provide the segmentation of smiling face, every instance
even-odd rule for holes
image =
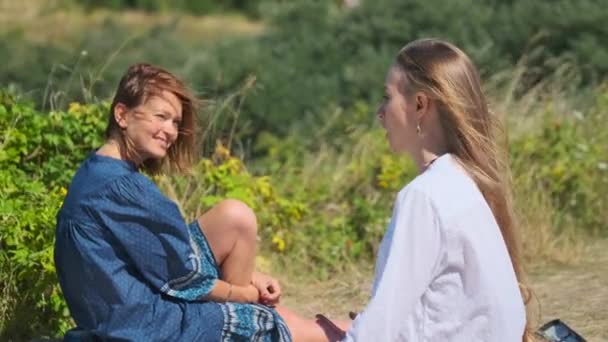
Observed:
[[[152,95],[142,104],[131,109],[122,104],[117,104],[114,111],[116,121],[124,133],[125,138],[133,150],[133,162],[139,164],[149,159],[162,159],[167,155],[167,151],[177,140],[182,119],[182,104],[179,98],[174,94],[166,90],[157,95]]]
[[[397,153],[409,152],[411,153],[416,146],[417,140],[417,134],[416,130],[417,122],[417,110],[416,95],[407,96],[403,93],[411,93],[406,88],[409,86],[408,81],[401,69],[396,66],[392,66],[387,75],[385,83],[383,100],[376,113],[379,120],[386,131],[387,139],[392,150]]]

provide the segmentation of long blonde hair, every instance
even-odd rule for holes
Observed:
[[[411,42],[401,49],[396,59],[396,64],[403,72],[415,90],[425,92],[436,104],[441,124],[445,135],[448,151],[455,156],[474,180],[490,207],[499,226],[510,256],[511,262],[520,286],[524,303],[529,304],[530,292],[525,285],[525,274],[523,266],[520,235],[513,208],[509,167],[505,144],[499,144],[503,130],[499,120],[491,114],[481,88],[480,78],[475,67],[467,55],[457,47],[444,41],[433,39],[422,39]],[[522,341],[531,341],[535,339],[528,323]]]

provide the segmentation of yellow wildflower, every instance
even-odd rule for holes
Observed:
[[[388,182],[386,180],[382,179],[381,178],[378,182],[378,186],[384,189],[387,189],[388,187]]]
[[[73,102],[69,104],[68,112],[73,114],[79,112],[81,108],[82,107],[80,103],[77,102]]]
[[[565,174],[566,170],[565,166],[563,164],[559,163],[552,169],[552,173],[555,178],[560,179],[561,179],[564,174]]]
[[[259,178],[256,181],[258,188],[259,193],[265,198],[270,198],[272,189],[269,178],[270,177],[264,176]]]
[[[284,240],[279,236],[278,235],[274,235],[273,239],[272,237],[272,242],[275,246],[275,247],[279,252],[283,252],[285,250],[286,244]]]
[[[214,157],[215,157],[221,160],[225,160],[229,158],[230,156],[230,150],[225,147],[222,143],[218,141],[214,152]]]

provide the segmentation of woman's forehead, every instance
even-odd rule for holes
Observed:
[[[172,112],[177,114],[181,114],[182,108],[181,102],[178,97],[174,94],[168,91],[164,91],[157,94],[152,94],[143,104],[143,106],[153,109],[167,111]]]
[[[385,85],[385,89],[394,91],[403,90],[407,85],[409,83],[405,74],[401,68],[397,65],[393,65],[389,70],[386,76]]]

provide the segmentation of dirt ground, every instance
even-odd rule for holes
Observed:
[[[530,272],[530,284],[538,300],[532,303],[539,313],[534,318],[540,325],[558,317],[589,341],[608,341],[608,240],[601,240],[586,248],[579,261],[572,265],[533,266]],[[317,313],[323,313],[332,318],[346,319],[348,311],[361,310],[365,305],[371,285],[372,269],[368,267],[362,268],[353,267],[352,271],[341,274],[328,281],[314,283],[302,281],[293,275],[290,279],[282,279],[284,292],[283,304],[308,317],[312,317]]]
[[[589,341],[608,341],[608,240],[601,240],[586,249],[581,261],[575,265],[569,266],[554,266],[543,268],[537,268],[532,271],[530,277],[531,283],[540,304],[540,321],[545,322],[558,317]]]

